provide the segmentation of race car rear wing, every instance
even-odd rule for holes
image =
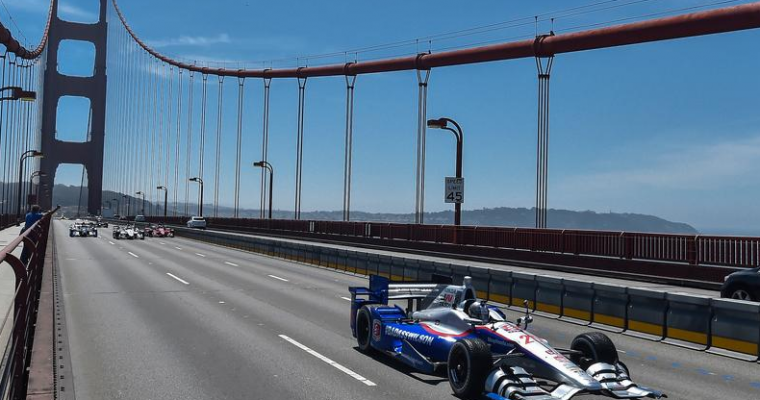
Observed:
[[[351,294],[351,322],[352,332],[355,328],[355,320],[357,311],[363,306],[373,304],[388,305],[389,300],[407,300],[407,314],[414,310],[419,310],[426,307],[445,289],[453,283],[453,278],[446,276],[433,274],[430,282],[407,281],[403,282],[394,281],[378,275],[369,275],[369,288],[363,287],[348,287]]]

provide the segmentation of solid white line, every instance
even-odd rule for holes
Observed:
[[[182,248],[176,246],[174,247],[178,250],[182,250]]]
[[[115,243],[111,241],[109,241],[109,244],[114,245],[115,245]]]
[[[165,245],[167,243],[163,242],[158,242],[162,245]]]
[[[186,285],[189,285],[189,282],[186,281],[170,273],[165,273],[169,276],[182,283]]]
[[[346,297],[342,296],[339,298],[349,301],[351,301],[351,298]]]
[[[267,275],[270,277],[281,281],[288,282],[289,282],[289,280],[284,278],[279,277],[274,275]]]
[[[136,258],[139,258],[139,256],[131,252],[129,252],[127,253]]]
[[[235,266],[236,267],[240,265],[231,262],[225,261],[224,263],[231,266]]]
[[[376,384],[351,370],[332,360],[326,357],[304,345],[296,341],[285,335],[280,334],[279,337],[285,340],[308,353],[341,371],[368,386],[376,386]]]
[[[195,254],[200,257],[204,257],[205,258],[206,256],[204,254],[196,253]]]

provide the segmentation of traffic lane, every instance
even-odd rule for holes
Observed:
[[[753,396],[752,374],[747,372],[748,364],[750,373],[755,365],[671,346],[649,342],[641,339],[611,334],[621,350],[626,352],[620,355],[624,362],[628,362],[632,369],[634,376],[642,384],[660,388],[672,394],[687,392],[695,398],[710,398],[702,396],[719,396],[726,394],[726,382],[732,380],[736,385],[727,389],[738,396]],[[567,346],[576,334],[592,329],[537,316],[539,323],[530,328],[557,345],[563,344]],[[272,259],[221,247],[205,245],[206,256],[216,257],[214,251],[232,252],[248,254],[250,258],[258,260],[254,264],[258,265]],[[331,271],[322,269],[306,267],[300,264],[288,263],[293,265],[297,272],[314,271]],[[338,274],[352,280],[352,284],[366,284],[366,279],[358,278],[343,274]],[[187,252],[199,251],[191,241],[182,244]],[[708,383],[703,377],[723,379],[723,384]],[[689,391],[679,385],[683,381],[689,382]],[[347,314],[343,311],[345,325],[338,325],[347,327],[348,321]],[[339,287],[335,290],[345,290],[345,286]]]
[[[754,364],[670,345],[653,342],[643,339],[607,332],[616,343],[620,352],[620,358],[630,366],[633,374],[641,384],[665,389],[672,394],[682,394],[697,398],[706,398],[728,394],[741,398],[760,398],[760,380],[757,375],[758,367]],[[301,264],[286,261],[282,261],[237,250],[186,239],[181,244],[191,251],[205,251],[209,257],[227,257],[239,256],[254,261],[255,266],[271,264],[290,272],[283,272],[282,276],[308,274],[312,271],[327,272],[332,271],[316,267],[306,268]],[[575,335],[595,329],[562,321],[549,317],[536,316],[537,322],[530,329],[556,345],[568,347]],[[351,285],[366,285],[366,278],[357,278],[351,275],[339,273]],[[516,311],[508,311],[511,321],[520,316],[520,309]],[[689,383],[682,386],[681,382]]]
[[[333,386],[342,373],[325,369],[324,362],[261,328],[252,314],[248,319],[224,311],[217,301],[210,301],[202,292],[183,287],[169,292],[157,287],[161,275],[144,265],[138,268],[114,262],[116,268],[103,268],[90,274],[100,273],[110,282],[109,289],[118,288],[116,293],[104,293],[100,287],[93,287],[90,292],[81,292],[65,296],[67,317],[70,322],[70,344],[78,398],[211,398],[250,398],[253,392],[267,397],[320,398],[370,398],[361,386],[366,386],[350,377],[344,378],[356,383]],[[104,255],[96,240],[77,243],[92,248],[90,258],[95,262]],[[68,274],[67,283],[76,280],[80,274],[71,271],[63,260],[60,264],[61,275]],[[141,292],[129,292],[135,286],[142,286]]]
[[[168,269],[176,270],[178,275],[194,285],[209,289],[208,285],[216,283],[233,289],[225,292],[209,290],[208,295],[213,301],[223,302],[226,307],[245,318],[254,313],[260,319],[256,322],[272,329],[272,335],[281,331],[294,333],[286,335],[328,356],[376,383],[382,398],[391,397],[430,399],[451,398],[451,390],[445,377],[422,374],[384,357],[380,363],[357,351],[355,339],[351,336],[348,314],[350,303],[333,294],[347,289],[341,284],[333,284],[332,293],[323,296],[319,293],[302,290],[295,286],[296,280],[285,282],[270,278],[263,272],[256,273],[253,269],[240,270],[215,262],[209,264],[208,259],[195,257],[195,249],[189,248],[184,251],[172,251],[163,246],[151,246],[147,240],[140,254],[144,259],[164,260]],[[127,246],[137,252],[144,242],[130,242]],[[315,268],[300,266],[315,273]],[[363,281],[352,276],[357,284]],[[336,274],[325,270],[321,272]]]

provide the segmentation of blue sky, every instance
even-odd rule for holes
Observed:
[[[645,213],[691,224],[704,231],[749,233],[760,223],[760,111],[760,53],[756,52],[760,31],[751,31],[563,55],[556,57],[551,84],[551,126],[549,200],[550,208]],[[135,31],[163,53],[216,66],[215,59],[230,67],[287,66],[343,62],[352,55],[307,59],[302,56],[335,52],[422,37],[545,13],[558,16],[553,26],[556,30],[704,4],[709,0],[641,1],[623,7],[629,0],[608,3],[609,9],[578,15],[554,12],[593,2],[564,0],[523,2],[491,1],[381,2],[330,1],[274,2],[219,0],[214,2],[130,0],[120,4]],[[468,182],[465,209],[502,206],[532,207],[535,202],[536,72],[533,59],[436,69],[430,77],[428,117],[448,116],[460,122],[465,129],[464,174]],[[359,77],[356,84],[353,210],[413,212],[416,132],[416,77],[413,71]],[[303,198],[303,210],[340,210],[342,203],[345,82],[342,77],[309,80],[307,84]],[[297,85],[292,79],[272,82],[270,160],[276,167],[275,208],[292,210],[295,160]],[[249,166],[260,157],[262,88],[261,80],[246,81],[241,206],[258,207],[258,171]],[[432,130],[428,134],[426,211],[450,209],[443,202],[443,178],[454,174],[454,139]],[[535,34],[535,26],[529,25],[446,40],[442,38],[359,55],[360,60],[456,47],[479,42],[508,41]],[[236,82],[228,80],[224,86],[222,204],[232,204]],[[2,0],[30,43],[36,43],[43,27],[47,0]],[[63,17],[75,20],[92,20],[97,10],[97,0],[70,0],[60,3]],[[212,139],[216,124],[216,82],[209,85],[208,133]],[[86,58],[87,48],[73,46],[62,58],[74,71]],[[207,194],[213,186],[213,144],[206,153]],[[59,183],[78,184],[79,178],[74,168],[59,173]],[[81,131],[81,118],[64,118],[60,123],[72,132]],[[539,24],[539,32],[551,29],[549,21]],[[8,26],[8,15],[3,8],[0,17]]]

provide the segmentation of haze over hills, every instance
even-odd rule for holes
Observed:
[[[655,216],[629,213],[600,213],[589,211],[574,211],[549,209],[549,228],[564,229],[578,229],[697,234],[697,230],[688,224],[669,221]],[[516,208],[500,207],[463,211],[462,220],[465,225],[517,227],[533,227],[535,222],[534,210],[527,208]],[[80,197],[80,187],[74,186],[56,185],[54,193],[54,203],[59,204],[68,216],[75,216]],[[352,211],[352,220],[403,223],[410,223],[414,221],[414,213],[373,213],[361,211]],[[342,211],[301,211],[302,219],[321,220],[342,220]],[[451,224],[453,220],[453,211],[425,213],[425,224]],[[259,209],[240,209],[240,216],[246,218],[259,218]],[[290,219],[293,215],[293,211],[275,210],[272,217],[279,219]],[[220,217],[232,216],[233,208],[220,205],[218,212]],[[129,195],[131,201],[131,214],[135,215],[135,207],[139,207],[142,200]],[[116,198],[121,199],[121,195],[110,191],[104,191],[103,196],[104,201]],[[86,213],[86,188],[82,193],[81,214]],[[204,214],[208,216],[213,215],[213,205],[204,204]],[[153,214],[159,215],[163,214],[162,203],[154,208]],[[192,214],[197,208],[197,204],[190,204],[188,208]],[[149,210],[152,204],[146,200],[146,214],[150,214]],[[104,215],[111,214],[104,205]],[[122,213],[126,209],[122,200]],[[117,205],[111,201],[113,208]]]

